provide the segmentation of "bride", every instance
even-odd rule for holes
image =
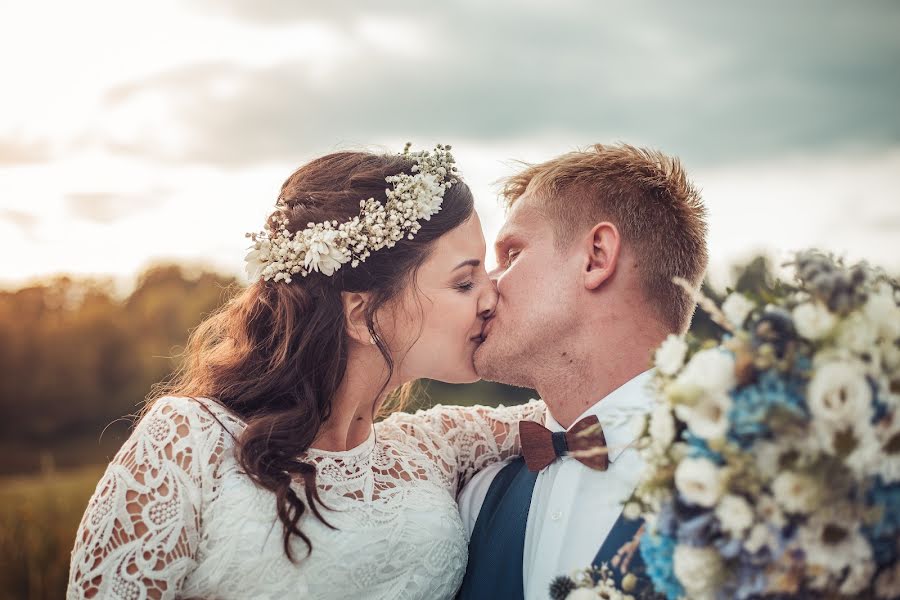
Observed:
[[[286,180],[265,231],[250,235],[254,244],[247,260],[252,284],[192,332],[183,369],[156,396],[100,481],[79,527],[71,560],[68,598],[422,598],[452,598],[462,579],[468,550],[455,499],[456,493],[480,468],[519,452],[517,421],[545,419],[543,402],[500,408],[438,406],[412,415],[396,412],[376,423],[388,397],[402,396],[409,383],[421,377],[456,383],[476,381],[472,359],[497,298],[484,267],[485,244],[469,188],[458,177],[449,147],[438,146],[434,151],[390,156],[348,151],[324,156],[300,168]]]

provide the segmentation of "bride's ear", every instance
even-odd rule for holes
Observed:
[[[360,344],[369,345],[372,343],[372,337],[368,329],[365,316],[367,305],[369,301],[369,294],[357,292],[342,292],[341,294],[347,332],[351,339]]]
[[[583,274],[585,287],[590,290],[597,289],[613,275],[617,267],[621,246],[621,236],[615,225],[609,222],[601,222],[594,226],[584,240],[586,255]]]

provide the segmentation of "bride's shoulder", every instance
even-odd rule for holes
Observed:
[[[207,438],[212,437],[235,436],[245,427],[245,423],[228,409],[216,401],[208,398],[170,395],[158,398],[151,403],[142,416],[138,428],[148,429],[159,434],[180,437]]]

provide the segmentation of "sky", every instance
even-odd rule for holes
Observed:
[[[815,1],[742,3],[649,1],[628,3],[564,0],[325,2],[258,0],[165,0],[138,4],[97,0],[34,2],[4,4],[0,28],[3,87],[0,109],[0,286],[11,287],[58,273],[129,278],[156,261],[177,261],[241,275],[249,231],[260,230],[286,176],[309,159],[343,148],[398,152],[407,140],[424,149],[438,142],[453,144],[461,172],[472,187],[489,242],[503,222],[495,181],[515,170],[518,161],[536,162],[595,142],[646,145],[680,157],[709,208],[711,272],[714,281],[727,282],[729,266],[762,251],[780,260],[801,247],[816,246],[900,272],[900,35],[900,2]]]

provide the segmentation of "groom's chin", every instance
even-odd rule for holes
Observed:
[[[498,372],[495,348],[491,348],[490,340],[485,340],[476,350],[473,357],[473,363],[475,371],[480,378],[489,381],[504,383],[502,380],[502,375]]]

